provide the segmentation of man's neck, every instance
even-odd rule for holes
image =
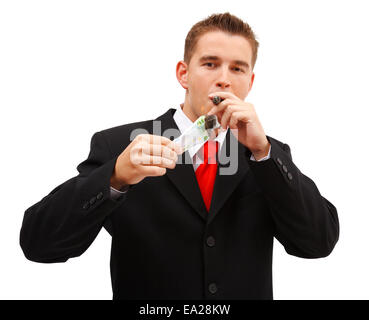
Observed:
[[[192,109],[187,101],[185,99],[185,102],[181,104],[181,106],[182,110],[187,117],[193,122],[195,122],[196,121],[198,117],[192,112]]]

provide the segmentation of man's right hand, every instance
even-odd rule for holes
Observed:
[[[175,167],[178,155],[182,153],[183,151],[179,145],[165,137],[147,134],[140,134],[135,138],[119,156],[116,162],[114,171],[110,181],[111,186],[118,190],[127,185],[131,185],[136,184],[148,176],[163,176],[166,172],[166,168],[172,169]]]

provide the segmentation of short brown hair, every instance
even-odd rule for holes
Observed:
[[[184,60],[188,65],[195,50],[195,47],[199,38],[207,32],[212,31],[223,31],[229,33],[233,35],[240,35],[245,37],[249,42],[251,46],[252,50],[252,59],[251,63],[253,69],[257,58],[257,53],[259,44],[254,33],[249,25],[237,17],[227,12],[222,14],[214,14],[203,20],[195,24],[188,33],[185,41]]]

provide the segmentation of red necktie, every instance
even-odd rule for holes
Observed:
[[[209,212],[212,197],[214,184],[216,175],[217,169],[216,155],[218,150],[218,142],[210,140],[212,141],[207,141],[204,145],[204,163],[200,164],[195,173],[202,196],[206,207]]]

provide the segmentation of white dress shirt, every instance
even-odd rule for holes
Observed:
[[[184,104],[181,104],[176,110],[173,116],[173,118],[181,133],[185,132],[189,127],[193,125],[193,123],[185,114],[182,109]],[[190,156],[195,171],[202,162],[203,164],[203,149],[204,143],[195,145],[187,150]],[[219,142],[219,149],[220,151],[229,128],[228,126],[227,129],[220,128],[217,136],[212,140]],[[128,186],[119,191],[115,189],[116,188],[111,187],[111,196],[114,200],[120,196],[128,190],[129,186]],[[255,161],[262,161],[266,160],[270,158],[271,146],[269,149],[268,155],[258,160],[255,159],[253,155],[251,155],[250,160]]]

